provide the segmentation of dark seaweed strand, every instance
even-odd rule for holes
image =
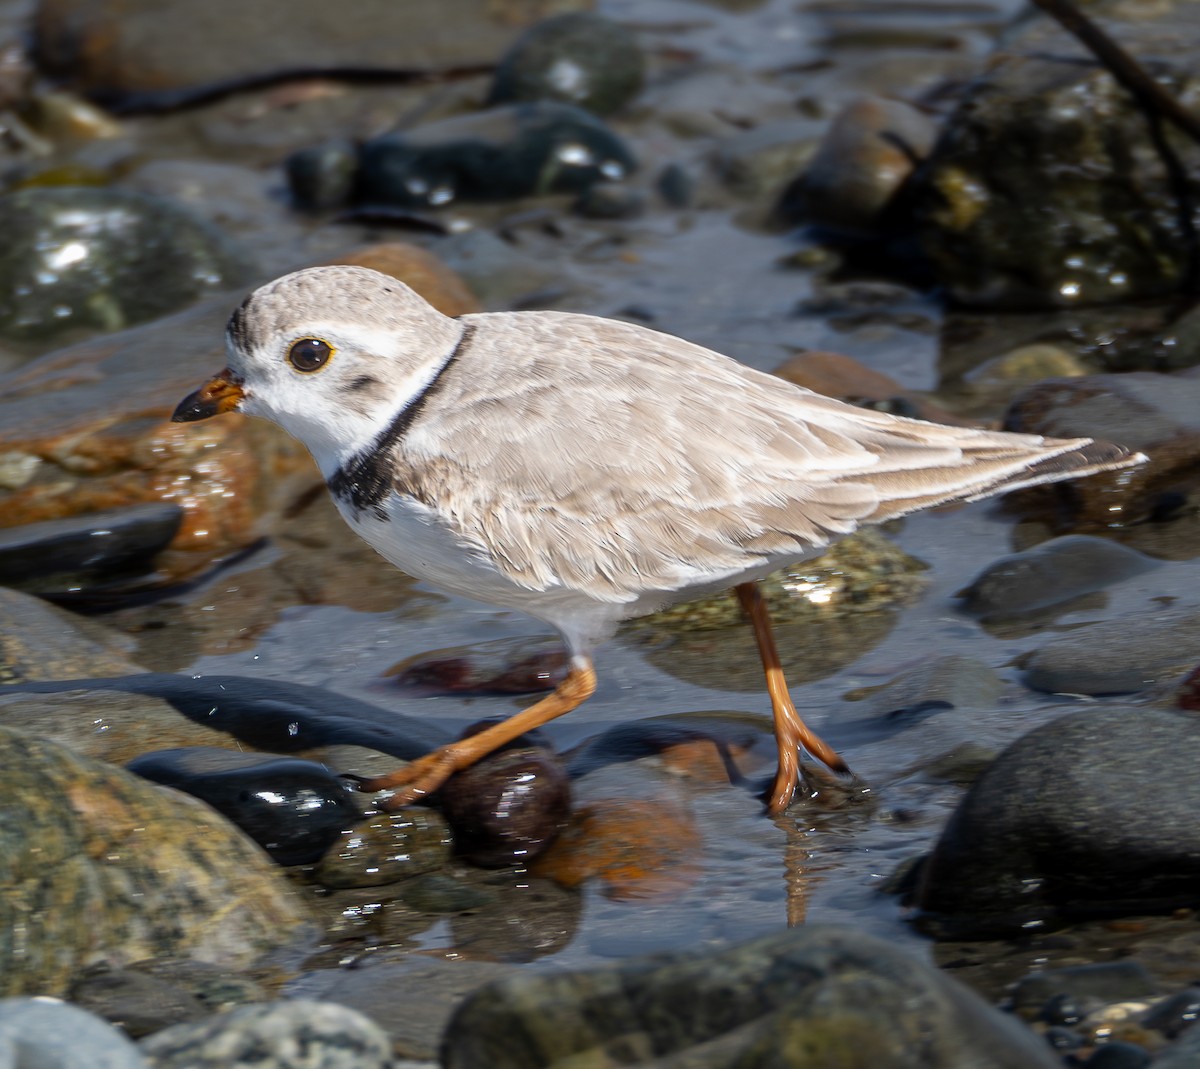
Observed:
[[[464,325],[464,330],[450,354],[422,391],[413,398],[367,448],[357,453],[338,469],[328,481],[329,488],[335,497],[350,504],[358,514],[370,508],[381,521],[388,518],[383,503],[392,490],[395,466],[393,459],[394,448],[403,438],[441,384],[447,371],[465,349],[475,330],[475,326]]]

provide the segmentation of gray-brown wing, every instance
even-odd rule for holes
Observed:
[[[476,326],[472,343],[403,443],[398,485],[435,509],[461,536],[476,543],[506,575],[529,589],[572,588],[603,600],[629,601],[647,592],[717,580],[779,557],[800,557],[867,522],[877,522],[940,502],[984,496],[998,490],[1122,464],[1123,451],[1084,440],[1059,441],[927,424],[848,406],[783,382],[692,344],[640,327],[585,316],[540,312],[464,317]]]

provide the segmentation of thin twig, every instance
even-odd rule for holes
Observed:
[[[1094,22],[1076,7],[1072,0],[1032,0],[1038,7],[1054,18],[1092,52],[1102,64],[1125,89],[1132,94],[1143,108],[1166,119],[1195,141],[1200,143],[1200,121],[1163,87],[1131,56]]]

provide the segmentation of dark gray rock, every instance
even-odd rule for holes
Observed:
[[[357,195],[361,204],[415,208],[443,206],[459,199],[498,200],[555,192],[578,192],[599,181],[614,181],[625,177],[637,166],[632,153],[620,138],[601,121],[582,109],[552,101],[504,106],[376,138],[362,147]]]
[[[1068,715],[1031,732],[1004,751],[982,775],[953,814],[922,871],[916,903],[923,912],[922,925],[942,937],[967,938],[1015,934],[1073,918],[1146,913],[1200,904],[1200,833],[1193,815],[1200,802],[1200,782],[1194,774],[1200,755],[1200,718],[1153,708],[1110,708]]]
[[[1191,986],[1160,1001],[1142,1016],[1141,1023],[1144,1027],[1161,1033],[1169,1038],[1174,1039],[1194,1026],[1200,1018],[1200,986]]]
[[[547,99],[575,105],[598,115],[609,115],[625,107],[640,91],[644,76],[644,58],[631,32],[623,26],[602,16],[584,12],[561,15],[544,20],[527,30],[499,61],[488,103],[496,104]]]
[[[133,191],[108,188],[30,188],[0,197],[0,230],[6,237],[0,249],[0,335],[20,341],[58,337],[71,330],[114,331],[176,311],[205,295],[244,282],[249,270],[218,231],[176,203]]]
[[[1003,690],[1003,682],[993,669],[983,662],[960,655],[928,658],[905,670],[886,683],[857,692],[854,696],[863,698],[873,716],[915,716],[923,713],[954,708],[990,708],[998,701]]]
[[[1013,307],[1067,307],[1168,293],[1188,284],[1189,249],[1169,169],[1154,143],[1145,113],[1084,46],[1045,15],[1005,41],[951,118],[922,176],[924,245],[940,279],[953,298],[968,304]],[[1200,12],[1192,4],[1173,4],[1145,13],[1112,18],[1113,6],[1092,15],[1186,108],[1194,107],[1200,90],[1193,59],[1200,39]],[[1171,140],[1196,199],[1198,148],[1183,137]]]
[[[1100,622],[1059,635],[1020,660],[1025,684],[1034,689],[1051,693],[1102,695],[1148,692],[1172,681],[1196,663],[1200,649],[1200,609],[1150,610]]]
[[[839,1065],[845,1069],[949,1069],[962,1066],[1028,1068],[1059,1064],[1045,1044],[1016,1020],[999,1013],[955,981],[894,946],[850,930],[815,926],[789,930],[730,950],[635,959],[607,969],[554,975],[519,975],[472,994],[447,1025],[442,1051],[443,1069],[526,1069],[583,1064],[662,1064],[700,1069]]]
[[[179,1024],[140,1041],[139,1046],[149,1065],[157,1069],[363,1069],[388,1069],[391,1065],[391,1042],[380,1027],[355,1010],[333,1003],[294,1000],[244,1006],[197,1022]]]
[[[1137,551],[1108,540],[1082,534],[1054,539],[991,563],[960,593],[965,611],[986,619],[1010,616],[1048,608],[1099,590],[1154,568],[1159,563]]]

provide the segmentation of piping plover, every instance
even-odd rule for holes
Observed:
[[[433,791],[455,771],[585,701],[596,689],[591,653],[624,619],[734,586],[756,632],[774,715],[779,765],[767,806],[773,814],[786,808],[798,783],[800,747],[836,771],[847,771],[839,755],[806,727],[789,697],[756,579],[783,565],[812,557],[855,528],[947,502],[975,500],[1012,489],[1131,466],[1146,458],[1092,439],[1060,440],[931,424],[854,407],[813,393],[689,342],[628,323],[553,311],[474,314],[449,319],[393,277],[354,266],[330,266],[291,273],[254,291],[232,315],[227,330],[228,367],[181,403],[172,418],[183,423],[237,410],[271,419],[308,446],[349,526],[399,569],[453,592],[537,617],[559,630],[571,655],[568,675],[553,693],[509,719],[366,784],[369,789],[395,788],[395,806]]]

